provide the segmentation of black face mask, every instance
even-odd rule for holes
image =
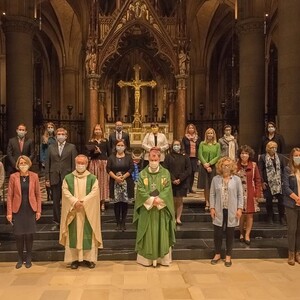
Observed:
[[[116,126],[116,130],[117,132],[121,132],[123,128],[122,126]]]

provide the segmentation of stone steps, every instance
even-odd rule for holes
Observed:
[[[176,235],[176,244],[173,251],[173,259],[210,259],[213,255],[213,228],[209,213],[204,211],[204,203],[190,203],[184,205],[183,216],[182,215],[183,226],[177,226]],[[278,258],[287,256],[287,241],[286,236],[287,232],[286,227],[276,223],[270,225],[265,222],[266,216],[264,205],[262,205],[260,213],[255,214],[250,247],[244,244],[239,242],[239,232],[236,228],[235,235],[235,240],[233,254],[234,258]],[[134,249],[136,232],[135,227],[132,223],[133,208],[131,204],[128,211],[127,230],[124,232],[115,231],[115,224],[112,204],[107,204],[107,210],[103,213],[101,218],[104,249],[99,250],[99,260],[134,260],[136,256]],[[33,256],[35,261],[55,261],[63,260],[64,251],[62,246],[58,244],[59,233],[57,225],[52,224],[52,203],[48,202],[43,202],[43,214],[41,219],[38,223],[33,250]],[[0,216],[0,261],[16,261],[17,255],[14,238],[11,225],[7,223],[3,211]],[[274,219],[278,219],[277,213]]]

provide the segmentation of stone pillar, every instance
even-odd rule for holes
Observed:
[[[264,36],[263,27],[263,18],[247,18],[247,19],[240,21],[238,25],[240,44],[240,105],[239,111],[240,115],[239,124],[239,144],[248,144],[256,150],[258,149],[261,137],[264,133],[264,86],[265,82],[264,78],[265,62]]]
[[[99,123],[98,97],[99,83],[100,76],[97,74],[90,74],[88,75],[89,85],[89,97],[87,113],[86,123],[87,133],[89,137],[95,124]]]
[[[298,13],[300,9],[300,1],[290,0],[283,1],[278,1],[278,74],[278,128],[281,134],[284,136],[287,148],[286,151],[289,152],[291,148],[297,146],[298,148],[300,144],[299,140],[300,130],[299,122],[300,118],[299,102],[300,88],[300,21]]]
[[[77,74],[78,74],[77,70],[72,67],[64,67],[62,72],[63,78],[63,101],[61,101],[61,105],[64,103],[65,107],[61,107],[60,109],[62,112],[66,110],[67,105],[72,105],[75,109],[76,110],[72,112],[76,114],[77,114],[77,98],[78,94],[77,83]]]
[[[32,59],[33,47],[33,37],[36,26],[36,24],[33,20],[26,17],[18,16],[4,16],[2,27],[5,34],[6,56],[6,80],[7,86],[6,90],[7,94],[7,110],[8,138],[16,135],[15,129],[19,123],[24,123],[27,127],[29,137],[33,137],[33,63]]]
[[[104,105],[105,101],[105,91],[103,90],[102,89],[99,93],[99,114],[100,124],[104,131],[105,129],[105,122],[106,124],[105,115],[105,109]]]
[[[169,90],[167,91],[168,99],[168,112],[169,116],[168,120],[169,126],[169,132],[173,133],[174,131],[174,109],[175,99],[176,91],[174,90]]]
[[[194,98],[195,100],[193,104],[192,110],[193,114],[196,119],[200,116],[201,116],[201,112],[199,110],[199,104],[202,103],[207,107],[208,107],[208,103],[205,103],[207,97],[206,96],[206,70],[203,68],[199,68],[195,73],[193,77],[194,87]]]
[[[178,75],[176,76],[177,82],[177,93],[176,114],[175,133],[174,137],[178,139],[182,139],[185,133],[186,123],[186,81],[188,76],[186,75]]]

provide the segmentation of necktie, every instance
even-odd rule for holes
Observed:
[[[61,145],[63,144],[59,145],[59,156],[61,156],[63,149],[63,145]]]
[[[21,151],[22,153],[24,142],[24,140],[23,139],[19,139],[20,152]]]

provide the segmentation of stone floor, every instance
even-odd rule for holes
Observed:
[[[108,300],[132,300],[193,299],[197,300],[204,299],[253,299],[257,300],[278,299],[300,299],[299,288],[300,264],[292,267],[287,264],[285,259],[255,259],[241,260],[235,259],[231,268],[226,268],[221,262],[213,267],[208,260],[182,261],[174,261],[170,267],[145,268],[132,261],[123,261],[119,262],[105,261],[98,262],[96,268],[92,270],[82,267],[77,270],[71,270],[62,262],[44,262],[34,263],[31,269],[22,268],[17,271],[14,267],[15,263],[0,263],[0,299],[13,300],[21,299],[40,300],[91,300],[95,299]]]

